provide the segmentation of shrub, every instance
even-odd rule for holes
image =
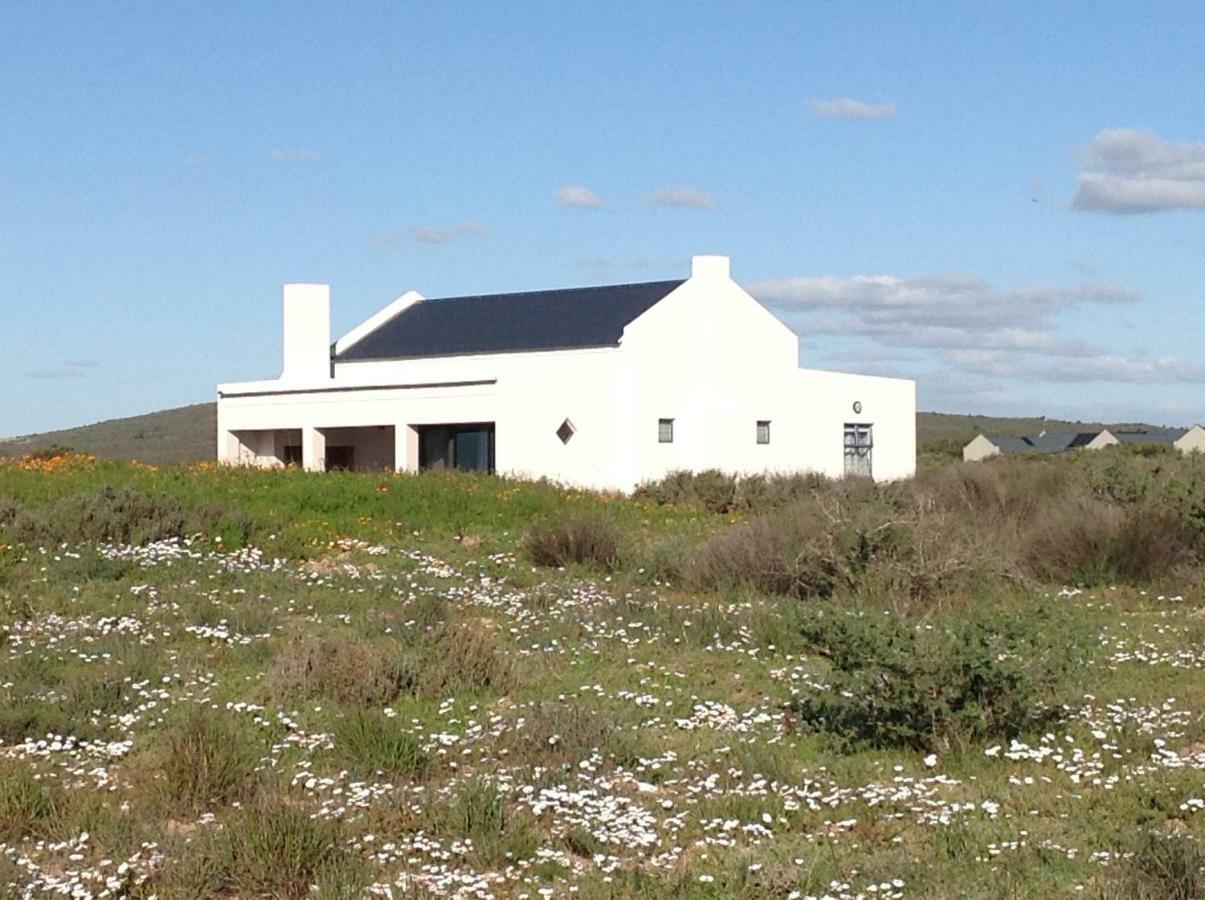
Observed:
[[[422,776],[429,771],[431,763],[418,738],[401,723],[376,711],[356,710],[346,716],[336,728],[336,746],[343,749],[360,772],[379,772],[406,777]]]
[[[21,512],[23,508],[23,504],[14,498],[4,497],[0,497],[0,529],[8,528],[11,525]]]
[[[445,806],[433,810],[436,829],[459,841],[471,844],[474,853],[483,864],[493,866],[515,862],[533,856],[540,842],[540,837],[530,814],[509,804],[506,797],[495,786],[484,780],[471,780],[460,786]]]
[[[257,746],[233,720],[206,707],[195,707],[167,734],[158,770],[163,779],[159,783],[162,800],[173,809],[195,815],[205,811],[215,804],[226,804],[246,797],[252,792],[254,771],[260,757]]]
[[[33,773],[22,765],[11,763],[0,767],[0,840],[13,843],[31,835],[46,836],[54,827],[63,812],[64,800],[56,788],[34,777]]]
[[[1132,855],[1112,872],[1101,894],[1107,900],[1198,900],[1205,895],[1205,853],[1198,838],[1190,834],[1167,835],[1152,831],[1143,834],[1135,843]]]
[[[599,567],[605,569],[613,568],[618,558],[618,535],[614,526],[603,519],[576,516],[556,521],[547,520],[531,528],[524,537],[523,546],[534,563],[541,566],[562,567],[573,564]]]
[[[279,651],[268,676],[268,688],[274,696],[296,700],[325,697],[348,706],[382,707],[402,694],[413,691],[418,678],[416,661],[406,655],[396,643],[386,640],[370,641],[341,636],[329,636],[296,641]]]
[[[36,510],[26,509],[17,515],[11,526],[18,539],[26,543],[78,543],[102,541],[129,544],[141,544],[176,537],[182,537],[189,533],[187,519],[183,507],[174,498],[161,494],[148,494],[131,485],[118,489],[106,485],[92,492],[62,499]]]
[[[662,479],[640,485],[633,496],[650,500],[660,505],[686,505],[697,506],[717,514],[723,514],[736,510],[761,511],[776,508],[831,484],[825,476],[812,473],[789,475],[762,475],[734,476],[712,469],[696,473],[685,471],[671,472]]]
[[[876,567],[882,572],[892,570],[902,579],[907,575],[907,591],[923,591],[933,582],[952,577],[970,565],[943,553],[957,546],[946,541],[918,541],[916,524],[886,505],[883,497],[854,493],[800,501],[779,513],[760,517],[714,537],[697,549],[689,575],[697,586],[713,589],[746,585],[762,592],[805,599],[828,598],[864,583]]]
[[[547,763],[550,757],[559,757],[577,761],[586,758],[596,751],[607,761],[626,766],[634,765],[641,756],[654,756],[657,750],[648,746],[643,735],[627,727],[613,715],[582,704],[557,702],[543,702],[523,712],[524,726],[512,733],[511,742],[522,758]]]
[[[348,845],[339,824],[313,817],[309,811],[280,797],[265,797],[237,812],[220,830],[212,831],[184,857],[182,870],[166,873],[167,892],[173,895],[212,896],[227,895],[290,898],[310,897],[316,884],[349,886],[362,885],[367,881],[363,862]],[[171,885],[172,879],[183,884]]]
[[[1023,615],[962,613],[945,621],[917,624],[893,613],[851,614],[828,609],[812,610],[800,620],[804,639],[831,664],[827,689],[806,694],[796,707],[803,722],[848,744],[928,750],[965,745],[978,739],[1011,737],[1033,723],[1035,714],[1075,663],[1075,648],[1065,629],[1052,624],[1044,607],[1037,607]]]
[[[505,692],[513,688],[517,681],[517,670],[512,660],[501,644],[491,625],[483,620],[444,625],[436,632],[425,649],[426,661],[418,682],[418,690],[422,695],[434,698],[442,698],[457,693],[487,690]]]
[[[1036,578],[1049,581],[1072,580],[1078,583],[1093,584],[1111,580],[1143,581],[1166,574],[1192,557],[1194,538],[1186,525],[1172,514],[1143,505],[1118,506],[1080,494],[1064,500],[1046,503],[1026,526],[1020,551],[1020,559],[1027,572]]]

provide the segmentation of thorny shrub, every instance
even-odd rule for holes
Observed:
[[[979,739],[1012,737],[1036,723],[1039,710],[1052,709],[1052,697],[1077,662],[1076,635],[1067,623],[1055,622],[1045,606],[1037,606],[1023,615],[977,610],[922,623],[891,613],[852,613],[829,607],[815,607],[802,616],[800,628],[807,643],[831,665],[826,688],[806,694],[795,705],[802,722],[851,746],[904,747],[922,750],[962,747]]]

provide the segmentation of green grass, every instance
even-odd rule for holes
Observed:
[[[0,894],[73,888],[98,894],[111,876],[128,896],[359,896],[372,883],[401,896],[441,896],[472,889],[510,898],[542,889],[589,898],[824,895],[997,896],[1191,897],[1200,890],[1202,769],[1205,764],[1205,598],[1198,564],[1060,591],[1061,583],[983,575],[931,585],[923,602],[898,596],[902,581],[878,576],[862,551],[822,609],[869,625],[839,635],[859,646],[843,682],[814,600],[734,583],[703,590],[692,567],[705,548],[761,513],[727,514],[486,477],[326,475],[72,462],[44,472],[0,463],[0,494],[35,510],[108,484],[173,497],[189,515],[205,505],[243,511],[257,522],[249,542],[266,550],[258,563],[204,533],[188,558],[127,549],[108,559],[92,545],[38,548],[0,536]],[[846,740],[801,715],[801,698],[825,697],[823,685],[876,684],[875,664],[937,680],[951,666],[971,685],[1004,674],[1025,700],[1001,727],[930,683],[942,703],[958,705],[958,741]],[[1035,462],[945,473],[913,486],[946,505],[975,503],[948,533],[981,516],[1014,528],[1053,484],[1107,499],[1138,482],[1141,496],[1100,500],[1125,507],[1151,499],[1191,517],[1193,471],[1106,456],[1079,474]],[[584,517],[608,522],[622,552],[560,568],[535,566],[522,547],[532,523]],[[903,634],[1003,635],[1011,622],[1026,639],[965,654],[953,637],[914,640],[933,659],[898,659]],[[1081,653],[1057,678],[1023,681],[1029,660]],[[867,688],[849,692],[888,708],[898,697]],[[901,511],[884,493],[867,509]],[[1031,749],[1007,757],[1011,738]]]

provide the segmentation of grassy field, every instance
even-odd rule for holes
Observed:
[[[486,477],[242,471],[203,466],[154,468],[71,455],[0,461],[0,893],[120,897],[1035,897],[1202,897],[1205,725],[1205,462],[1111,450],[1093,456],[947,467],[894,487],[800,479],[737,483],[718,475],[672,479],[627,498]]]

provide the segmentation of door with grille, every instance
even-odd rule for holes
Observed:
[[[868,424],[846,423],[844,427],[844,476],[872,477],[872,457],[873,445],[872,426]]]

